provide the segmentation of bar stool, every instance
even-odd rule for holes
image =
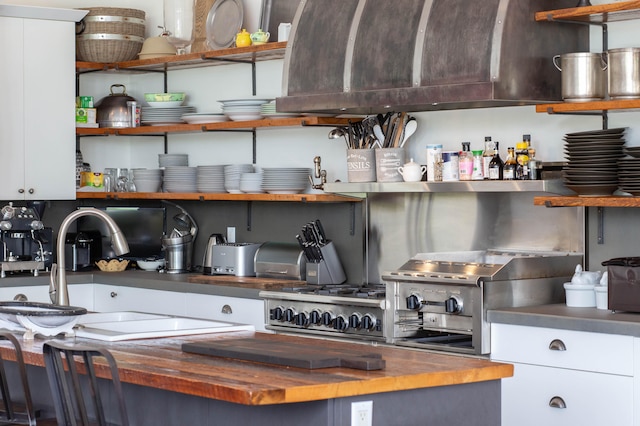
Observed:
[[[101,426],[112,425],[106,421],[105,412],[96,374],[96,366],[105,364],[93,362],[95,358],[106,360],[111,376],[111,382],[118,409],[109,412],[118,411],[120,419],[118,424],[122,426],[129,426],[124,397],[116,363],[111,353],[104,349],[79,345],[69,346],[53,341],[44,342],[43,349],[45,364],[54,402],[58,424],[72,426],[85,426],[97,424]],[[86,379],[85,385],[81,385],[81,375]],[[82,392],[87,386],[90,392]],[[80,369],[85,374],[79,374]],[[105,394],[105,399],[111,395]]]
[[[7,340],[13,345],[24,398],[24,404],[17,405],[12,399],[9,385],[5,368],[5,360],[0,355],[0,389],[3,405],[0,410],[0,425],[36,425],[36,416],[31,397],[22,350],[17,339],[10,332],[0,331],[0,340]]]

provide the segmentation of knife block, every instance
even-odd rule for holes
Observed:
[[[307,263],[306,268],[306,281],[310,284],[340,284],[346,281],[346,277],[344,270],[337,253],[333,242],[329,242],[320,248],[322,255],[322,261],[315,263]]]

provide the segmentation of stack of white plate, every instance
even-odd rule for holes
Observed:
[[[299,113],[277,112],[276,109],[276,104],[275,99],[274,101],[262,104],[261,107],[261,115],[265,118],[276,118],[297,117],[301,115]]]
[[[159,163],[159,167],[164,168],[162,167],[177,166],[188,166],[188,154],[159,154],[158,157]]]
[[[243,193],[240,189],[240,178],[243,173],[249,173],[254,171],[254,166],[251,164],[239,164],[237,165],[228,165],[224,167],[225,182],[224,185],[226,191],[230,193]]]
[[[174,107],[161,108],[157,107],[141,107],[141,123],[147,125],[161,125],[183,123],[182,115],[190,113],[195,113],[196,111],[195,107],[189,106],[178,106]]]
[[[262,105],[271,101],[271,99],[240,99],[236,100],[221,100],[223,113],[233,121],[245,121],[262,119],[261,106]]]
[[[192,113],[188,114],[183,114],[181,118],[189,124],[197,124],[212,123],[219,122],[228,121],[228,117],[222,113]]]
[[[294,194],[302,192],[309,186],[309,177],[311,174],[311,168],[263,168],[263,178],[262,189],[268,193],[277,194]]]
[[[161,169],[133,169],[133,181],[136,188],[136,192],[161,192],[162,183],[163,179],[163,174]]]
[[[166,192],[197,192],[197,167],[177,166],[170,166],[165,168],[164,174],[163,187]]]
[[[262,187],[262,183],[263,173],[258,172],[256,173],[243,173],[240,178],[239,190],[245,193],[263,193]]]
[[[197,167],[197,188],[198,192],[209,193],[222,193],[226,192],[225,183],[224,165],[205,165]]]

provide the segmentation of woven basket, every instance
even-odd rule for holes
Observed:
[[[142,48],[145,32],[145,11],[134,9],[103,7],[82,9],[90,11],[82,22],[82,29],[76,37],[76,56],[78,61],[102,62],[102,63],[127,61],[135,59]]]

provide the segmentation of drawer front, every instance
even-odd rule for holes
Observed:
[[[491,324],[491,331],[491,358],[497,360],[597,372],[633,376],[633,336],[627,336],[534,327],[518,326],[503,324]]]
[[[220,321],[231,322],[254,325],[256,331],[265,331],[265,313],[264,301],[255,299],[248,299],[232,297],[211,295],[193,294],[187,294],[187,316],[210,319]]]
[[[633,421],[633,378],[629,377],[535,366],[524,364],[514,364],[514,377],[502,379],[502,426],[535,426],[546,425],[550,426],[589,425],[631,425]],[[566,407],[559,407],[562,402]]]

